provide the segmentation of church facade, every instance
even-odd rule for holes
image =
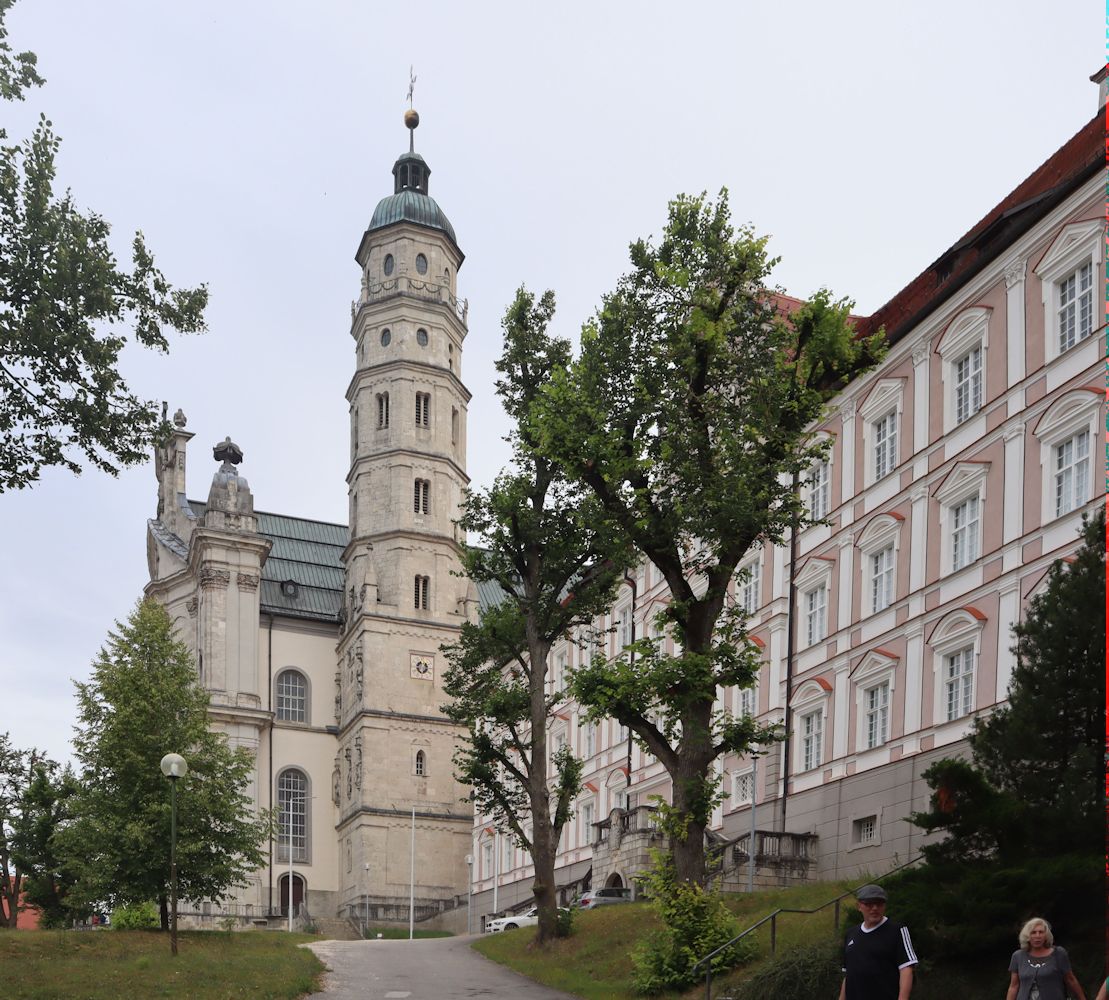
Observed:
[[[191,436],[179,411],[172,438],[157,452],[158,510],[148,525],[149,595],[164,603],[196,657],[201,682],[210,693],[213,725],[256,757],[253,799],[276,812],[268,863],[231,906],[245,918],[284,911],[289,901],[315,918],[349,914],[369,919],[407,919],[411,894],[420,918],[465,902],[472,821],[466,789],[453,779],[452,756],[462,732],[442,715],[443,644],[453,640],[462,621],[476,613],[476,591],[461,576],[455,519],[466,476],[466,414],[470,395],[461,378],[467,307],[457,296],[457,274],[464,260],[449,219],[428,194],[429,167],[411,145],[393,167],[394,193],[380,201],[356,251],[362,284],[350,318],[356,366],[346,392],[350,411],[349,526],[256,511],[247,480],[237,470],[243,455],[230,439],[214,450],[220,465],[204,503],[186,498],[186,453]],[[419,117],[410,110],[405,118],[413,136]]]

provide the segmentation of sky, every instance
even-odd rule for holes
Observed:
[[[402,121],[411,66],[415,71],[416,147],[431,167],[430,192],[451,220],[466,258],[457,283],[471,306],[461,374],[471,392],[468,471],[475,486],[488,485],[507,457],[506,424],[492,390],[502,314],[519,285],[558,295],[554,332],[573,338],[627,266],[628,242],[660,232],[672,196],[729,188],[733,219],[770,236],[777,284],[803,298],[823,286],[856,300],[856,313],[870,314],[934,260],[1097,111],[1097,88],[1087,79],[1105,60],[1102,8],[1090,0],[1052,6],[1020,0],[935,0],[931,4],[702,2],[418,3],[191,0],[177,5],[136,0],[19,0],[6,22],[14,49],[36,51],[46,85],[0,111],[9,139],[26,137],[43,113],[62,137],[57,180],[81,208],[106,217],[121,261],[140,228],[166,277],[178,286],[208,285],[207,334],[172,337],[168,357],[129,347],[121,367],[137,394],[185,410],[190,432],[188,496],[205,500],[215,467],[210,448],[229,434],[242,450],[257,509],[345,523],[349,422],[344,393],[355,366],[349,307],[360,286],[354,253],[378,200],[392,193],[391,166],[409,140]],[[76,714],[75,691],[115,622],[126,617],[147,581],[145,527],[157,508],[153,461],[119,475],[49,471],[32,488],[0,495],[0,733],[66,761]]]

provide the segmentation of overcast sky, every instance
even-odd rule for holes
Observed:
[[[1102,8],[1091,0],[1053,5],[1016,0],[844,3],[445,3],[110,0],[20,0],[7,19],[12,46],[35,51],[46,83],[23,104],[0,107],[10,137],[25,137],[43,112],[63,139],[57,177],[81,206],[108,218],[122,259],[139,228],[171,282],[209,286],[208,334],[173,340],[169,358],[129,352],[124,369],[139,394],[184,409],[191,432],[188,495],[204,500],[215,468],[210,448],[228,434],[241,446],[257,509],[345,522],[349,424],[344,394],[354,363],[348,311],[360,283],[354,253],[378,199],[392,192],[391,165],[408,144],[402,121],[410,64],[416,67],[417,148],[431,166],[430,193],[450,217],[467,258],[458,282],[471,307],[462,374],[474,396],[469,419],[469,472],[477,485],[488,484],[505,456],[503,419],[491,390],[501,314],[520,284],[557,293],[556,331],[572,337],[625,267],[629,240],[658,232],[673,195],[729,187],[734,218],[771,235],[778,284],[799,297],[826,285],[869,314],[913,278],[1093,115],[1098,94],[1087,78],[1104,61]],[[76,711],[71,679],[83,679],[114,621],[127,615],[147,579],[144,527],[157,508],[153,462],[120,475],[49,473],[31,489],[0,495],[0,732],[66,760]]]

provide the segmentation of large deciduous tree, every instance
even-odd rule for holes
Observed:
[[[58,832],[63,853],[79,879],[70,895],[77,901],[104,902],[114,906],[157,900],[161,904],[163,928],[167,927],[171,806],[169,784],[160,769],[161,758],[170,751],[185,756],[189,770],[178,786],[178,875],[181,899],[219,899],[266,861],[261,847],[270,829],[270,816],[256,814],[248,792],[254,769],[253,755],[245,747],[231,748],[224,736],[209,729],[208,694],[200,687],[192,654],[176,636],[166,610],[154,600],[141,601],[125,623],[118,623],[94,663],[91,681],[77,684],[79,722],[73,742],[81,770],[82,788],[73,809],[75,820]]]
[[[670,204],[668,223],[657,246],[642,239],[631,246],[631,268],[583,331],[581,357],[546,392],[539,420],[542,450],[558,460],[568,477],[590,489],[615,531],[655,564],[672,594],[665,615],[682,652],[665,656],[657,645],[634,660],[596,661],[576,674],[574,693],[597,716],[616,717],[663,763],[673,783],[667,823],[679,881],[701,881],[705,875],[704,833],[717,791],[711,765],[722,753],[746,751],[775,737],[769,730],[713,710],[719,688],[750,685],[757,665],[731,591],[738,564],[754,543],[780,542],[789,525],[807,518],[794,484],[827,449],[810,434],[831,395],[878,360],[884,336],[857,339],[849,321],[849,303],[823,291],[786,316],[770,286],[766,240],[731,225],[726,191],[717,200],[682,196]]]
[[[188,333],[203,330],[207,288],[174,289],[157,268],[140,232],[132,240],[132,269],[121,268],[110,246],[110,226],[100,215],[79,211],[70,192],[58,198],[53,189],[59,140],[44,116],[29,139],[11,145],[5,130],[0,129],[0,492],[33,484],[45,468],[59,465],[79,474],[82,460],[113,474],[148,457],[151,442],[165,429],[155,402],[138,398],[117,371],[128,327],[136,343],[163,353],[168,349],[165,327]],[[28,88],[42,84],[33,52],[12,53],[3,19],[15,0],[0,0],[0,99],[22,101]]]
[[[546,332],[554,310],[554,294],[548,291],[538,299],[521,287],[503,319],[504,349],[498,364],[497,391],[511,421],[512,462],[488,490],[470,492],[464,499],[460,526],[480,539],[480,545],[464,545],[463,560],[467,574],[477,583],[495,583],[499,598],[476,623],[464,623],[458,643],[448,649],[450,664],[445,688],[454,700],[444,709],[451,718],[468,726],[471,736],[455,755],[459,779],[474,787],[477,808],[494,816],[531,855],[535,872],[533,891],[539,911],[537,942],[541,946],[556,935],[557,915],[554,869],[559,837],[580,787],[581,764],[567,747],[552,755],[548,746],[548,718],[563,695],[549,681],[549,655],[553,644],[570,630],[589,622],[608,605],[628,563],[630,549],[607,525],[599,504],[536,449],[531,415],[535,401],[555,371],[563,370],[570,360],[570,343]]]
[[[43,758],[37,751],[21,750],[11,745],[9,733],[0,734],[0,927],[16,927],[26,874],[15,855],[14,833],[26,807],[26,793],[35,773],[36,763]]]

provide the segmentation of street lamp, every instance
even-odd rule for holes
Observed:
[[[170,857],[171,873],[171,917],[170,921],[171,943],[171,954],[177,955],[177,880],[176,857],[176,831],[177,803],[176,782],[187,774],[188,766],[184,758],[177,753],[168,753],[160,761],[161,772],[171,781],[171,853]]]

